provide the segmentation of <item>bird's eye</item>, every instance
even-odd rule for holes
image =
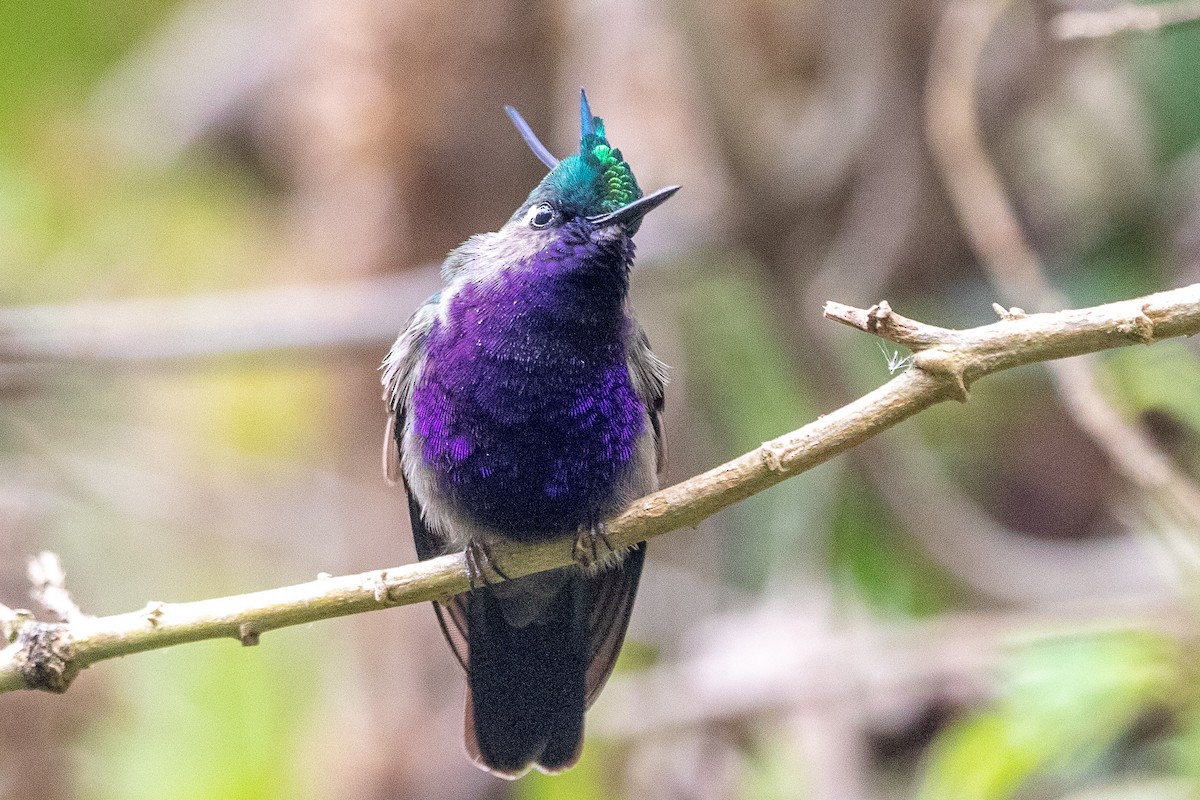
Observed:
[[[541,229],[548,227],[555,219],[556,213],[553,207],[547,203],[542,203],[534,208],[529,219],[529,223],[532,228]]]

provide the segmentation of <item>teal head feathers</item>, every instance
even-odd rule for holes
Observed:
[[[553,197],[564,219],[586,217],[594,220],[625,221],[630,236],[635,232],[641,217],[649,208],[638,203],[643,194],[631,169],[619,150],[612,147],[607,137],[603,120],[592,113],[585,93],[581,90],[580,115],[581,131],[579,152],[560,160],[556,159],[537,138],[527,124],[511,106],[506,110],[532,151],[550,170],[516,215],[521,216],[535,204]],[[637,213],[613,215],[627,208]]]

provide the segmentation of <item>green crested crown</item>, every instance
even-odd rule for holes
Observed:
[[[612,212],[642,197],[642,192],[628,164],[623,158],[620,150],[613,148],[607,139],[603,120],[592,115],[585,93],[581,90],[580,116],[581,132],[579,152],[560,160],[556,159],[537,138],[528,125],[512,107],[505,108],[532,152],[551,170],[529,197],[527,204],[552,198],[571,216],[592,216]]]
[[[603,120],[595,116],[591,119],[593,131],[583,133],[581,139],[580,156],[588,162],[594,162],[594,168],[598,173],[596,180],[599,210],[601,213],[613,211],[640,198],[642,193],[628,163],[624,161],[620,150],[612,148],[606,139]]]

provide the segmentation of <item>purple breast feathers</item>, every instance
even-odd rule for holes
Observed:
[[[631,383],[626,363],[626,342],[630,327],[620,301],[597,303],[597,293],[572,286],[570,275],[554,281],[542,273],[521,270],[487,284],[468,284],[454,294],[445,320],[436,321],[426,341],[426,360],[410,401],[414,430],[421,441],[421,454],[461,514],[513,540],[558,536],[597,522],[610,508],[619,480],[633,458],[640,437],[647,434],[646,409]]]

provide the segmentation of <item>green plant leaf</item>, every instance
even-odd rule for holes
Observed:
[[[1141,631],[1090,635],[1066,635],[1029,644],[1016,650],[1006,664],[1000,699],[992,706],[947,728],[934,744],[919,794],[920,800],[1002,800],[1013,796],[1020,787],[1037,775],[1066,774],[1095,763],[1148,705],[1166,700],[1179,682],[1179,653],[1176,643],[1165,637]]]

